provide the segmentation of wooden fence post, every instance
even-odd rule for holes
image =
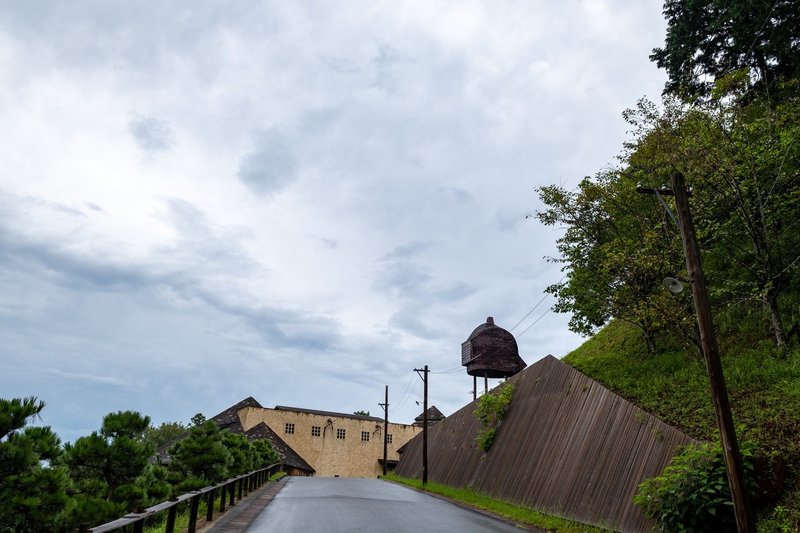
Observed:
[[[196,526],[199,503],[200,493],[191,498],[190,503],[190,508],[188,529],[188,533],[196,533]]]

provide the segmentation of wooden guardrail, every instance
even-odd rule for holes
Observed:
[[[219,493],[219,512],[224,512],[226,508],[226,501],[229,506],[234,506],[237,499],[239,500],[264,484],[268,479],[282,468],[283,464],[275,464],[266,468],[257,470],[204,488],[183,494],[171,500],[160,503],[135,513],[130,513],[119,519],[91,528],[80,528],[80,532],[102,533],[116,531],[131,526],[133,533],[142,533],[145,525],[145,520],[166,511],[165,533],[174,533],[178,507],[182,503],[188,500],[189,512],[189,520],[188,533],[196,533],[200,500],[205,497],[207,501],[206,522],[213,521],[214,507]]]

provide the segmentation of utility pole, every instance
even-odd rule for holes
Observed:
[[[710,382],[716,420],[719,428],[723,449],[729,486],[733,500],[735,517],[739,533],[753,533],[755,529],[748,498],[742,460],[738,445],[717,343],[714,333],[706,286],[702,269],[699,250],[689,206],[688,195],[683,175],[675,172],[672,177],[672,190],[664,189],[655,190],[637,187],[638,192],[648,194],[674,195],[689,279],[691,283],[702,349]]]
[[[383,444],[383,475],[386,476],[387,472],[388,441],[388,409],[389,405],[388,398],[388,384],[385,387],[385,403],[379,404],[384,410],[385,415],[384,419]]]
[[[418,374],[423,371],[424,375],[420,377],[423,379],[424,386],[423,419],[423,460],[422,483],[424,487],[427,484],[428,478],[428,459],[427,448],[428,420],[428,376],[429,372],[428,365],[424,365],[424,369],[414,369]]]

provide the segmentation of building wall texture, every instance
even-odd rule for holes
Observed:
[[[317,476],[332,477],[373,477],[382,474],[383,444],[384,421],[373,417],[352,416],[336,413],[317,413],[308,411],[247,407],[238,412],[245,431],[263,422],[268,426],[298,454],[314,468]],[[388,423],[388,432],[392,437],[392,441],[388,446],[387,455],[389,463],[400,460],[397,449],[421,432],[421,428],[402,424]],[[287,424],[292,424],[291,432],[287,432]],[[319,435],[314,434],[313,428],[319,428]],[[368,434],[367,440],[363,440],[362,433]]]
[[[428,430],[428,480],[456,487],[470,487],[494,497],[548,513],[620,531],[647,532],[653,525],[631,501],[643,479],[658,475],[681,446],[694,442],[691,438],[640,409],[554,357],[547,356],[510,379],[515,385],[514,397],[490,450],[484,454],[474,442],[481,429],[474,413],[476,406],[474,401]],[[422,469],[422,436],[408,442],[396,471],[400,476],[420,478]]]

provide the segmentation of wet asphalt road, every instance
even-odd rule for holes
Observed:
[[[292,477],[287,479],[287,484],[250,526],[247,533],[333,533],[376,532],[385,533],[512,532],[519,533],[521,529],[498,520],[458,506],[437,498],[391,483],[375,479],[328,478],[308,477]]]

